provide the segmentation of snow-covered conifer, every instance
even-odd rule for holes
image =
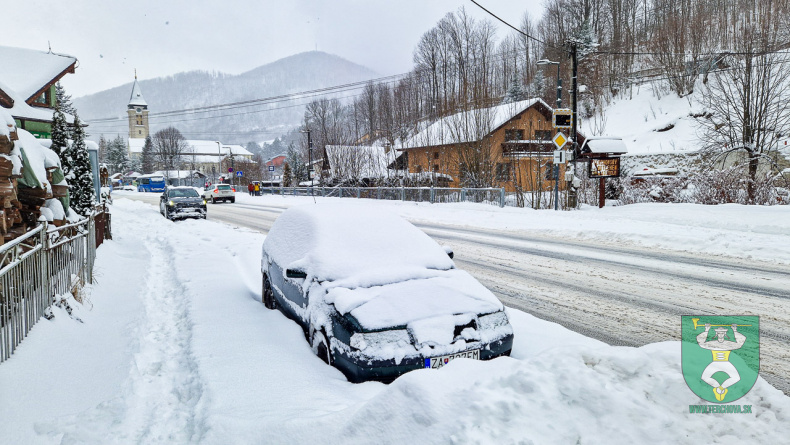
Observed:
[[[68,180],[72,169],[72,160],[69,156],[68,149],[70,133],[65,115],[57,103],[55,109],[53,116],[53,120],[51,137],[52,143],[50,148],[59,156],[61,163],[61,169]]]
[[[92,209],[95,199],[95,195],[93,177],[87,148],[85,142],[86,135],[75,110],[74,119],[73,140],[68,152],[73,164],[71,173],[68,179],[71,203],[71,207],[74,211],[83,216],[88,216]]]

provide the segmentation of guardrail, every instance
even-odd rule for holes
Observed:
[[[367,199],[378,199],[438,203],[477,202],[503,207],[507,204],[505,188],[449,188],[427,187],[263,187],[260,194],[268,194],[286,196],[312,196]]]
[[[42,224],[23,235],[0,247],[0,363],[8,359],[53,302],[53,296],[70,292],[75,285],[93,282],[93,268],[97,248],[105,238],[110,238],[110,215],[103,206],[98,206],[90,217],[79,222],[59,227]]]

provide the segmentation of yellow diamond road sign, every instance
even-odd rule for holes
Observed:
[[[558,149],[562,149],[568,141],[564,134],[562,132],[558,132],[553,138],[552,140]]]

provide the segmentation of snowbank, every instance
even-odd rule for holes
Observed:
[[[260,249],[264,235],[207,221],[168,222],[152,206],[117,198],[113,207],[114,237],[99,248],[96,269],[99,279],[89,295],[90,305],[78,308],[79,323],[58,307],[54,321],[40,321],[10,361],[0,365],[0,413],[0,443],[209,443],[488,443],[669,443],[784,443],[790,434],[790,399],[761,379],[737,404],[752,406],[752,414],[690,414],[688,405],[706,405],[687,388],[680,369],[680,347],[678,342],[658,343],[639,348],[611,347],[513,309],[507,312],[516,334],[512,357],[486,362],[458,359],[442,369],[413,371],[389,385],[371,382],[357,385],[348,383],[340,372],[323,364],[308,347],[301,328],[278,312],[266,310],[260,302]]]

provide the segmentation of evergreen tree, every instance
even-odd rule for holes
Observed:
[[[291,167],[292,178],[296,185],[303,181],[307,180],[307,167],[305,166],[304,157],[296,149],[292,142],[289,146],[286,158]]]
[[[98,153],[98,160],[100,164],[105,164],[107,156],[108,142],[102,134],[98,144],[99,148]]]
[[[71,101],[72,97],[66,93],[59,81],[56,85],[56,98],[62,112],[73,115],[76,114],[76,110],[73,105]]]
[[[510,83],[504,102],[509,103],[525,100],[526,96],[524,89],[522,87],[521,83],[517,80],[516,76],[513,76]]]
[[[111,174],[118,173],[123,173],[129,168],[129,162],[128,151],[125,143],[121,136],[119,135],[108,144],[107,157],[106,161]]]
[[[77,213],[83,216],[87,217],[92,210],[95,200],[95,195],[93,177],[87,147],[85,143],[86,134],[75,111],[74,118],[73,140],[68,151],[69,157],[72,161],[73,167],[68,179],[71,204],[71,208]]]
[[[283,178],[282,185],[285,187],[289,187],[292,185],[293,181],[293,177],[291,169],[287,161],[284,163],[283,172]]]
[[[72,160],[69,156],[68,150],[69,146],[69,140],[70,133],[65,115],[57,103],[55,109],[53,116],[53,120],[51,137],[52,143],[50,147],[59,157],[61,162],[61,170],[67,179],[72,170]]]
[[[153,145],[151,137],[147,136],[142,150],[141,159],[141,166],[140,164],[141,173],[145,174],[149,174],[153,172],[155,168],[155,162],[153,150]]]

